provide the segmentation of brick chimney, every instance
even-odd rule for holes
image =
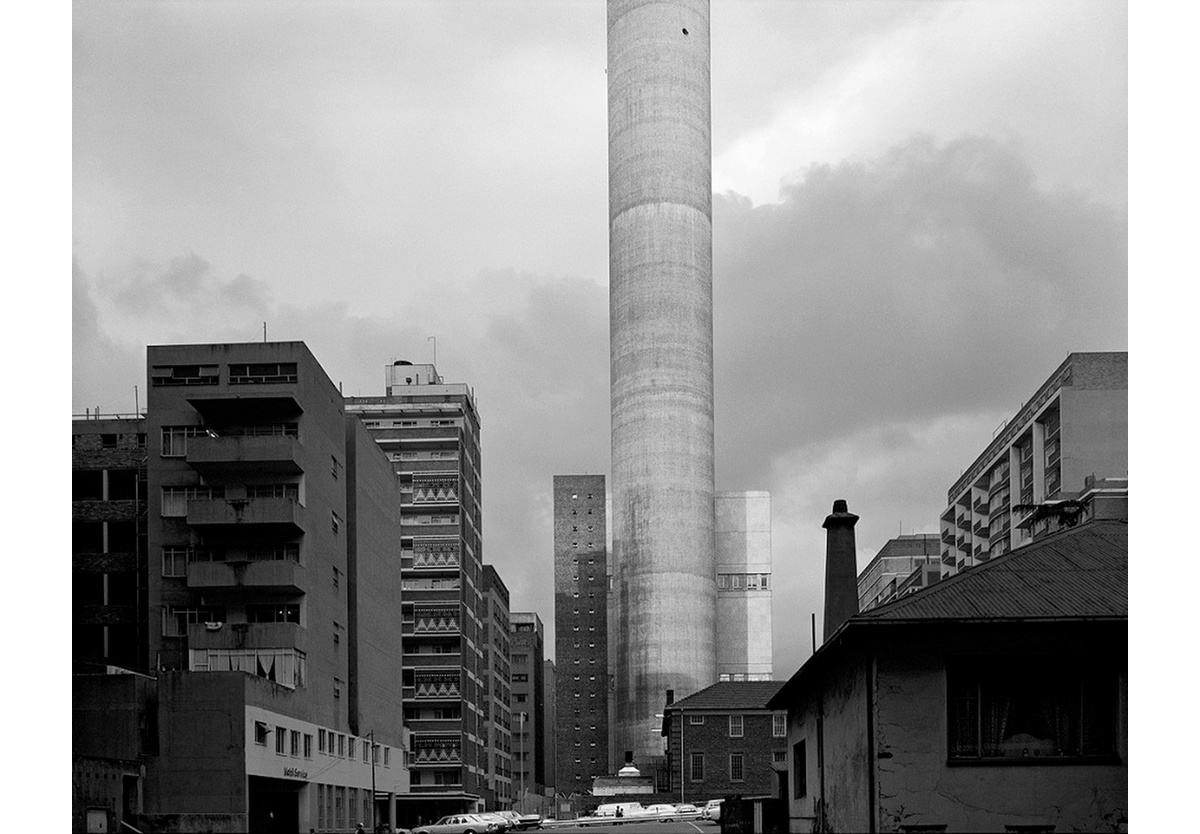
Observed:
[[[825,573],[824,623],[822,642],[826,641],[847,619],[858,613],[856,551],[854,527],[859,517],[849,512],[846,499],[836,499],[831,512],[822,525],[827,531],[827,545]]]

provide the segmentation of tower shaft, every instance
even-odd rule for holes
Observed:
[[[617,753],[631,749],[640,761],[661,753],[662,744],[653,727],[668,688],[681,698],[716,681],[713,423],[711,224],[711,134],[708,0],[608,0],[609,207],[610,211],[610,316],[614,589],[617,607],[616,684]]]

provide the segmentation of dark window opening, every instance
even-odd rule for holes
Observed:
[[[136,524],[129,520],[128,522],[108,522],[108,542],[107,553],[126,553],[135,552],[137,548]]]
[[[99,470],[75,470],[72,474],[72,499],[76,501],[95,500],[103,500],[103,472]]]
[[[1117,676],[1110,661],[1093,657],[1075,659],[1024,659],[952,662],[948,668],[949,756],[952,760],[984,760],[1029,761],[1070,758],[1109,757],[1116,756]]]
[[[103,553],[103,522],[73,522],[73,553]]]
[[[794,785],[794,798],[804,798],[807,793],[807,773],[806,740],[802,739],[793,746],[793,752],[792,765]]]
[[[131,469],[126,470],[108,470],[108,500],[134,500],[138,497],[137,480],[137,472]]]

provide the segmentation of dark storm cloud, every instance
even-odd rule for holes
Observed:
[[[1018,147],[984,137],[965,137],[943,144],[918,135],[868,164],[811,167],[797,185],[784,187],[782,203],[755,207],[732,193],[714,200],[714,242],[718,471],[732,489],[760,485],[775,456],[882,422],[928,421],[940,414],[1012,411],[1071,350],[1122,349],[1126,341],[1126,234],[1124,213],[1072,192],[1040,190]]]

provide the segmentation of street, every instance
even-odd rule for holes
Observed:
[[[550,825],[543,825],[542,830],[552,829],[556,831],[583,832],[620,832],[620,834],[693,834],[698,831],[707,834],[715,834],[720,831],[719,822],[704,820],[664,822],[653,820],[644,821],[624,821],[619,823],[576,825],[569,821],[556,822]]]

